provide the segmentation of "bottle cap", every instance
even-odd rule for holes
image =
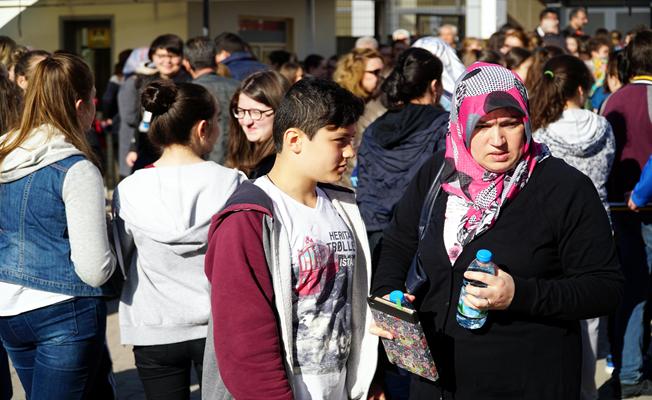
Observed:
[[[395,290],[390,293],[389,298],[390,302],[397,304],[398,306],[402,306],[403,296],[404,298],[403,292],[399,290]]]
[[[476,253],[476,259],[481,262],[486,263],[491,261],[493,256],[493,255],[490,250],[482,249]]]

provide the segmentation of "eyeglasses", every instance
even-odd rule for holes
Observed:
[[[257,121],[262,119],[264,116],[268,116],[272,114],[265,114],[271,111],[273,115],[274,110],[272,109],[263,110],[255,109],[243,109],[238,107],[233,109],[232,112],[233,116],[237,119],[244,119],[246,114],[248,114],[251,120]]]
[[[380,77],[382,72],[382,69],[376,69],[374,70],[365,70],[365,73],[370,73],[376,76],[376,77]]]
[[[152,55],[155,57],[163,59],[178,59],[182,57],[180,55],[168,52],[169,53],[156,53],[156,52]]]

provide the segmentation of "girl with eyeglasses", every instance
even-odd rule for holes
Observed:
[[[261,71],[250,75],[244,79],[234,94],[231,101],[231,117],[228,142],[228,149],[226,166],[242,170],[251,180],[264,175],[274,166],[275,152],[272,135],[274,112],[279,105],[290,85],[286,78],[276,71]]]

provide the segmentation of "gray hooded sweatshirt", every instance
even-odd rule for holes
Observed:
[[[114,211],[124,224],[124,230],[120,232],[121,242],[128,242],[133,239],[136,249],[131,259],[124,261],[127,268],[127,278],[122,291],[119,313],[122,344],[153,345],[175,343],[206,337],[210,308],[210,286],[204,272],[204,257],[207,247],[208,231],[212,216],[219,211],[236,188],[246,177],[239,171],[223,167],[211,161],[194,164],[179,166],[157,167],[139,170],[121,182],[116,190],[119,201]]]
[[[545,127],[539,129],[533,133],[534,140],[544,143],[548,146],[553,156],[562,159],[589,177],[596,188],[606,210],[609,210],[607,199],[606,183],[612,166],[615,154],[615,138],[610,124],[605,118],[587,110],[579,109],[568,109],[563,111],[561,118]]]

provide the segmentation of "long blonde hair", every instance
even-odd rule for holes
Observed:
[[[365,48],[363,49],[355,49],[341,57],[338,61],[333,77],[334,81],[344,88],[350,91],[355,95],[366,100],[373,94],[367,92],[362,85],[362,81],[364,76],[367,61],[374,58],[383,59],[378,51],[371,49]]]
[[[94,81],[92,73],[84,61],[78,56],[67,54],[55,54],[44,59],[37,65],[26,92],[23,114],[19,128],[9,132],[6,139],[0,145],[0,166],[7,155],[23,144],[30,136],[35,128],[45,124],[61,132],[71,144],[82,152],[88,159],[97,164],[97,161],[85,136],[87,127],[83,127],[79,120],[75,104],[78,99],[87,102],[94,101],[91,97],[94,86]]]

